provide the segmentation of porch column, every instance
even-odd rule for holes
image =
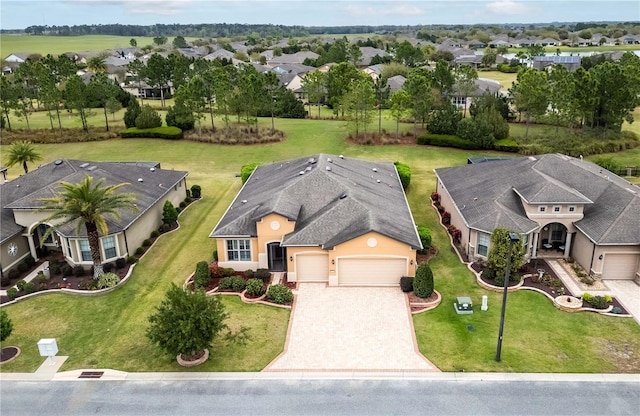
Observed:
[[[565,244],[565,249],[563,255],[564,258],[568,258],[569,256],[571,245],[572,238],[572,234],[571,233],[567,233]]]
[[[23,233],[23,236],[27,238],[30,250],[31,255],[36,261],[40,258],[37,255],[34,239],[32,234],[28,234],[24,235]]]
[[[533,237],[533,243],[532,258],[537,258],[537,252],[539,237],[539,232],[535,232]]]

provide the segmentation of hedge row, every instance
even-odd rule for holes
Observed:
[[[427,133],[418,137],[417,142],[420,145],[429,145],[441,147],[450,147],[468,150],[480,150],[483,148],[473,141],[466,140],[454,135],[442,135]],[[493,150],[516,153],[519,151],[519,146],[513,139],[502,139],[494,143]]]
[[[176,127],[161,127],[146,129],[140,129],[133,127],[125,130],[121,132],[121,138],[156,138],[176,140],[177,139],[181,139],[183,135],[182,130]]]

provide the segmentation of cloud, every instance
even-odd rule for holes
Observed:
[[[423,9],[406,3],[390,3],[381,7],[357,5],[350,5],[346,7],[347,12],[351,15],[355,17],[391,16],[412,16],[425,14]]]
[[[536,8],[528,6],[522,3],[517,2],[512,0],[499,0],[491,2],[486,5],[486,9],[491,13],[499,15],[522,15],[531,13],[539,11]]]
[[[125,9],[126,13],[137,14],[144,14],[167,15],[179,14],[185,11],[185,8],[189,7],[195,0],[65,0],[70,3],[83,4],[97,4],[111,6],[119,6]]]

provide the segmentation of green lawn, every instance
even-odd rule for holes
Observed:
[[[555,310],[548,299],[536,293],[514,293],[509,299],[503,364],[497,366],[493,361],[500,296],[480,290],[469,272],[450,251],[447,236],[438,224],[436,214],[427,202],[435,186],[434,168],[465,164],[468,157],[479,152],[421,146],[356,146],[345,143],[344,138],[350,129],[345,122],[276,119],[276,127],[288,133],[285,142],[255,146],[222,146],[191,142],[135,139],[37,146],[48,162],[62,157],[92,160],[157,160],[163,168],[189,170],[188,182],[202,186],[204,198],[185,211],[180,220],[182,227],[175,233],[162,237],[137,266],[130,281],[113,293],[95,298],[56,294],[44,295],[6,308],[16,327],[8,343],[20,346],[23,352],[19,360],[2,366],[1,371],[33,371],[42,362],[35,345],[40,338],[57,337],[61,355],[70,355],[62,370],[105,367],[128,371],[181,371],[171,357],[164,356],[143,337],[147,319],[171,282],[181,283],[194,268],[197,261],[210,259],[215,245],[207,236],[241,186],[237,175],[243,164],[255,161],[265,163],[321,152],[374,160],[403,161],[411,166],[414,175],[407,195],[417,223],[430,227],[440,255],[432,261],[437,289],[444,295],[443,303],[438,309],[414,317],[418,342],[424,354],[443,370],[514,371],[583,371],[587,372],[618,371],[610,359],[616,352],[631,348],[637,357],[640,350],[640,327],[631,319],[601,317],[593,314],[565,314]],[[194,371],[251,371],[261,369],[283,349],[289,311],[258,305],[245,305],[234,298],[224,298],[224,302],[231,314],[231,325],[237,329],[240,324],[250,327],[251,340],[245,347],[217,341],[209,361]],[[469,316],[454,315],[452,307],[453,297],[462,294],[471,295],[478,304],[483,293],[489,296],[490,311]],[[262,126],[270,126],[271,119],[259,119]],[[467,322],[477,327],[473,333],[466,330]],[[19,174],[19,169],[11,168],[9,178]],[[394,122],[386,119],[387,128],[393,128]]]
[[[135,39],[139,48],[148,45],[153,45],[153,37],[140,37],[105,35],[65,36],[5,35],[0,36],[0,48],[3,58],[13,53],[37,53],[44,56],[48,54],[57,55],[69,52],[73,52],[78,53],[90,51],[101,51],[106,49],[123,48],[130,47],[130,39]],[[167,45],[171,45],[174,37],[168,37]],[[189,42],[197,38],[184,38]]]

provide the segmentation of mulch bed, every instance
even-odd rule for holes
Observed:
[[[0,363],[3,363],[15,357],[19,352],[18,348],[13,346],[8,346],[10,347],[5,347],[1,349],[0,354]]]
[[[412,292],[408,292],[407,294],[410,304],[415,303],[427,303],[435,301],[438,297],[436,293],[434,291],[429,298],[422,298],[418,297]],[[425,307],[421,307],[419,308],[423,308]]]

